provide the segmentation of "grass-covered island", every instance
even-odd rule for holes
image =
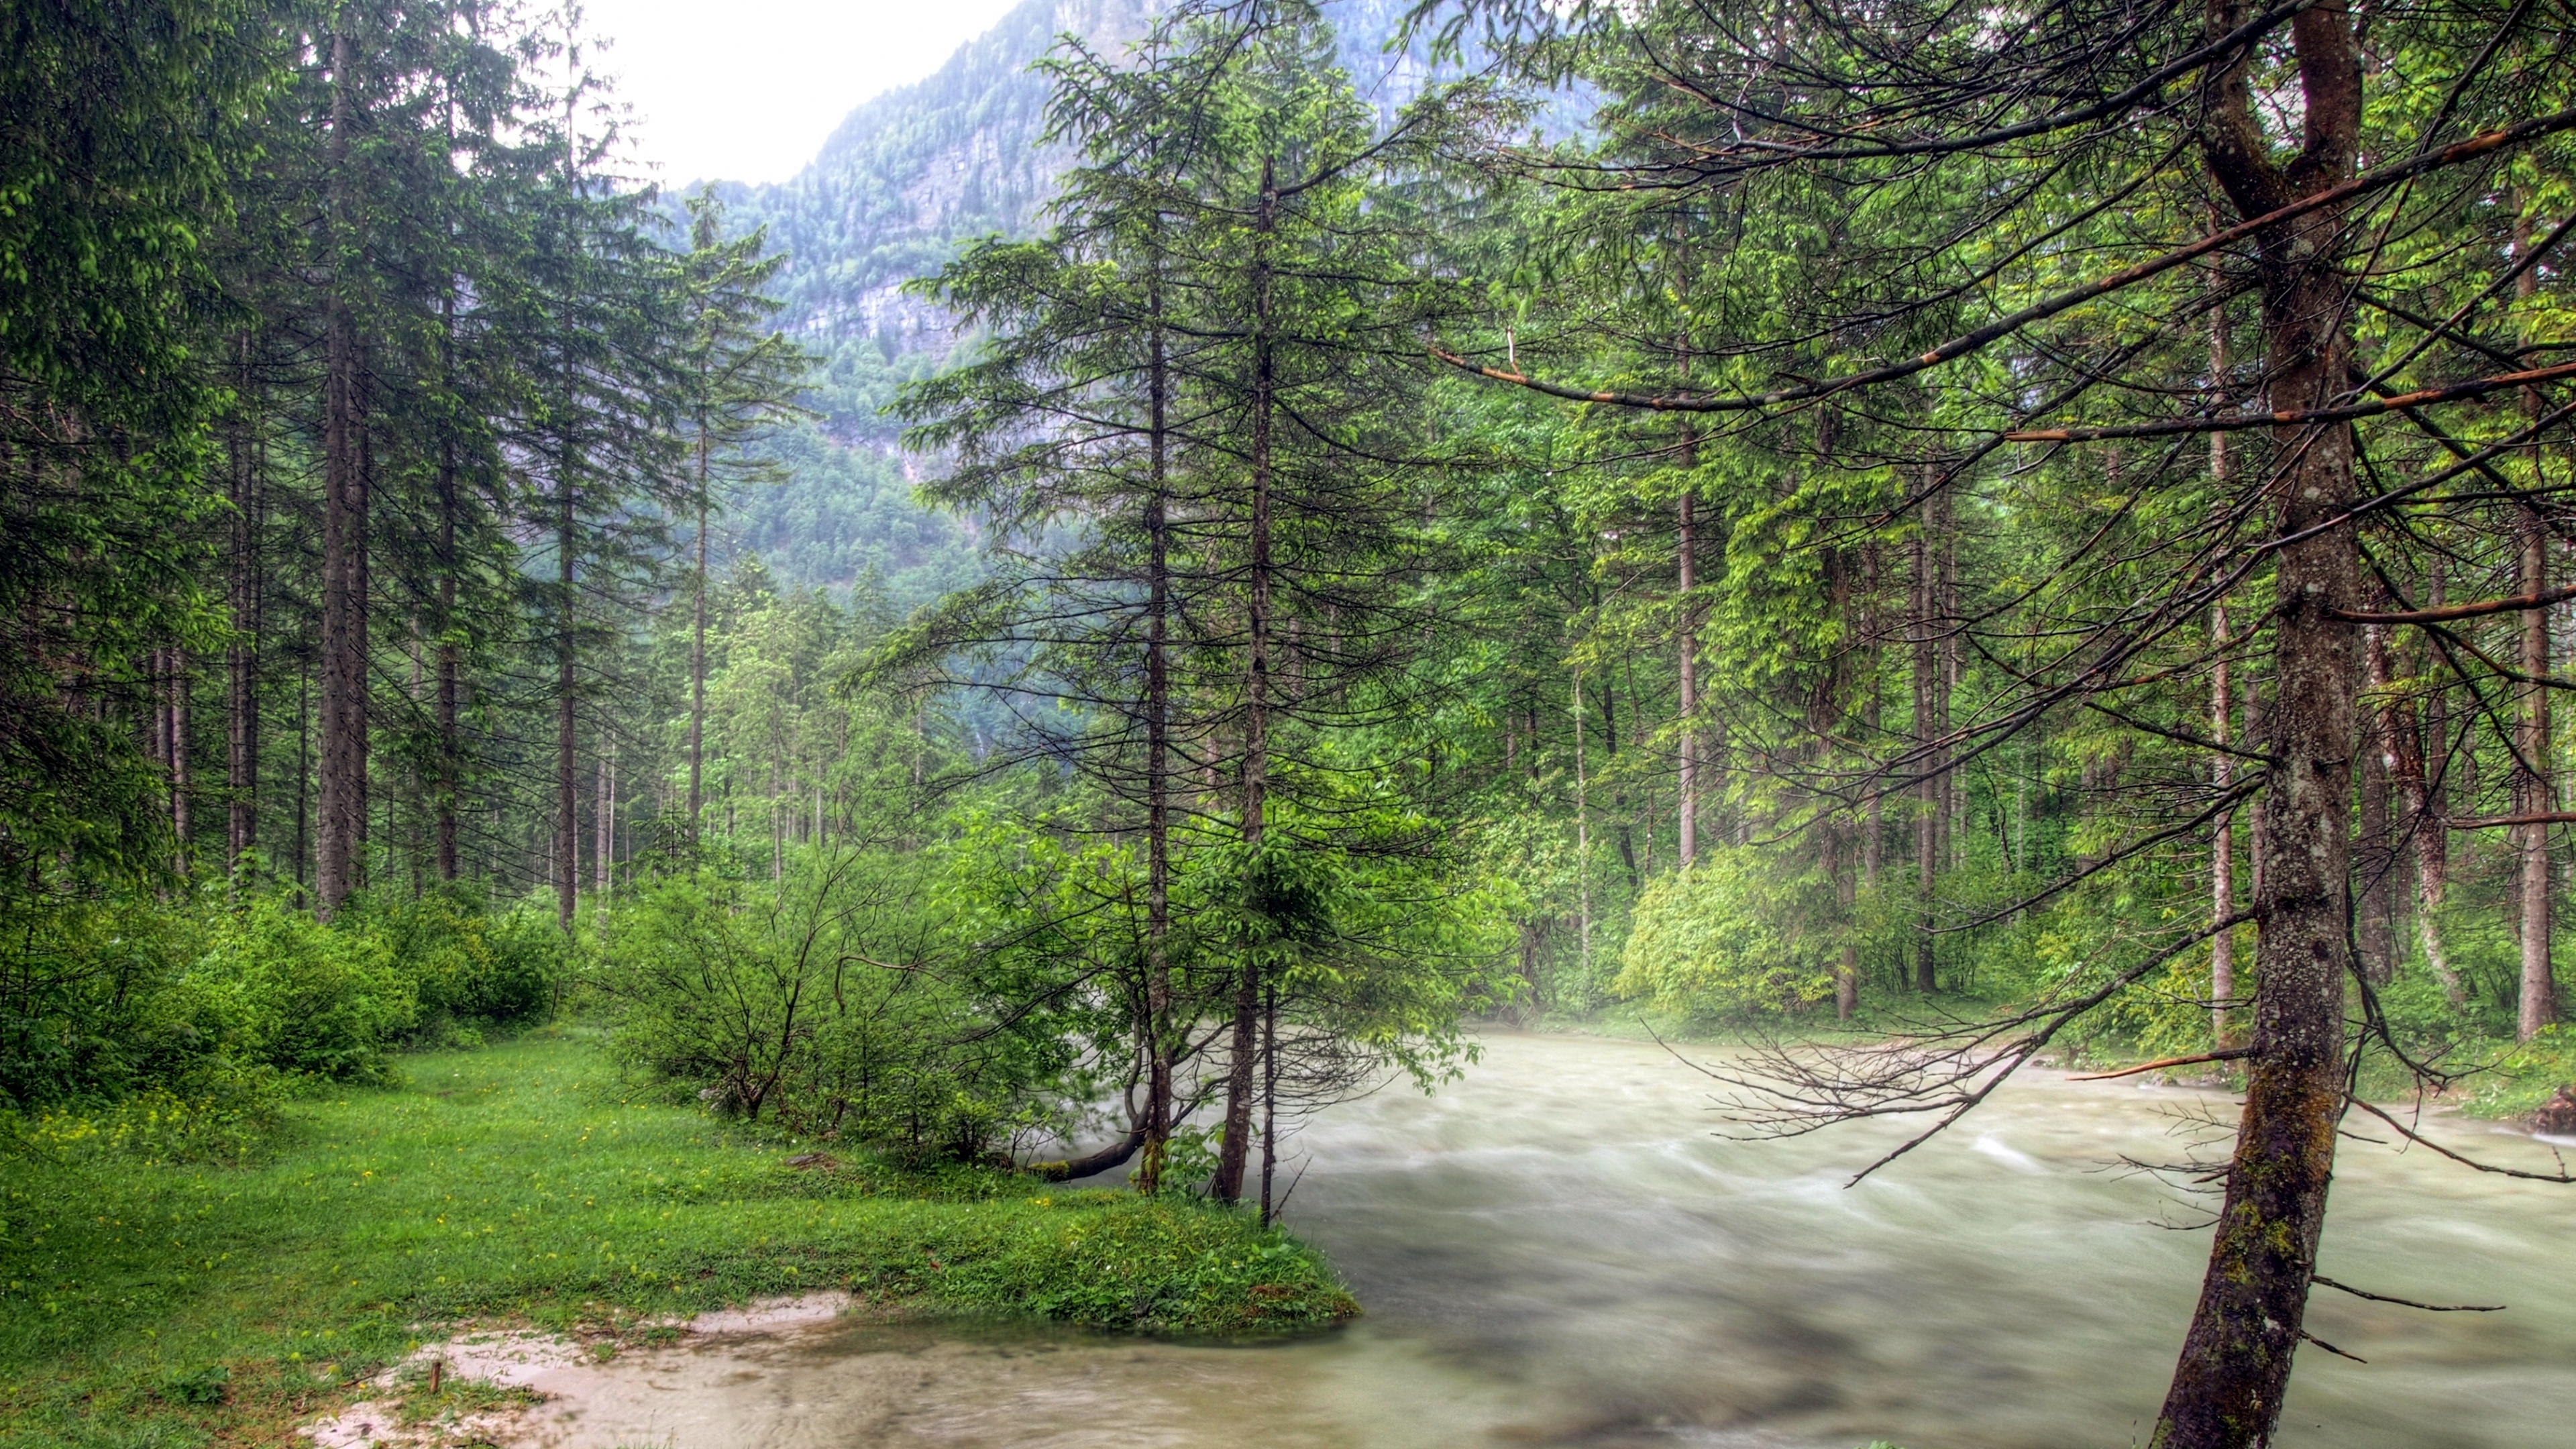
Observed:
[[[635,1096],[588,1036],[549,1033],[481,1050],[407,1056],[394,1086],[342,1086],[296,1104],[236,1162],[159,1161],[147,1150],[76,1138],[9,1162],[0,1207],[0,1440],[86,1446],[277,1442],[290,1424],[357,1394],[356,1382],[454,1323],[503,1322],[616,1335],[668,1317],[768,1295],[834,1287],[910,1311],[1044,1319],[1116,1330],[1218,1335],[1293,1331],[1347,1319],[1358,1307],[1314,1252],[1251,1219],[1184,1196],[1065,1190],[996,1169],[950,1167],[920,1175],[834,1144],[831,1165],[789,1166],[812,1146],[747,1132],[697,1111]]]

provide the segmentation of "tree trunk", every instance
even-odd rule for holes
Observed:
[[[1883,584],[1882,559],[1878,544],[1874,540],[1863,546],[1864,641],[1862,718],[1863,736],[1874,750],[1879,747],[1883,718],[1880,666],[1880,630],[1883,626],[1879,592]],[[1874,773],[1864,802],[1860,856],[1861,887],[1875,898],[1880,882],[1884,850],[1883,792],[1879,786],[1879,777]]]
[[[1276,1161],[1276,1107],[1278,1076],[1278,1014],[1276,981],[1265,984],[1262,1035],[1263,1086],[1262,1093],[1263,1111],[1259,1222],[1266,1229],[1274,1218],[1274,1180]]]
[[[2426,776],[2426,761],[2412,702],[2393,693],[2392,667],[2385,647],[2373,647],[2369,659],[2371,685],[2381,696],[2375,715],[2377,745],[2387,762],[2393,800],[2394,828],[2412,843],[2415,860],[2415,926],[2428,966],[2456,1007],[2465,1001],[2461,983],[2447,961],[2433,913],[2440,902],[2445,874],[2447,822],[2433,803]]]
[[[696,521],[692,591],[692,634],[690,660],[690,711],[686,743],[688,772],[687,831],[693,844],[698,834],[702,803],[703,732],[705,713],[710,446],[707,417],[702,410],[698,419],[696,457],[697,480]]]
[[[2537,822],[2518,827],[2520,968],[2516,1039],[2526,1041],[2557,1020],[2552,954],[2552,903],[2549,879],[2549,825]],[[2542,681],[2550,676],[2547,608],[2533,608],[2520,613],[2519,670],[2526,680],[2518,686],[2514,805],[2516,814],[2534,815],[2555,809],[2549,693]],[[2536,597],[2548,587],[2549,528],[2536,507],[2526,505],[2518,511],[2519,591]],[[2518,259],[2527,259],[2532,248],[2527,203],[2516,222],[2515,251]],[[2527,303],[2537,292],[2537,266],[2524,268],[2516,278],[2517,299]],[[2537,419],[2542,409],[2537,390],[2525,388],[2520,398],[2526,418]]]
[[[2348,423],[2285,431],[2277,498],[2277,690],[2269,730],[2270,783],[2255,828],[2269,848],[2256,903],[2262,922],[2247,1094],[2200,1298],[2151,1442],[2158,1449],[2230,1449],[2268,1444],[2277,1424],[2316,1263],[2340,1118],[2345,1108],[2344,978],[2349,966],[2350,814],[2359,663],[2353,629],[2329,616],[2360,604],[2359,556],[2353,524],[2328,525],[2353,503],[2353,440]],[[2210,168],[2241,216],[2259,215],[2295,195],[2338,184],[2354,172],[2361,105],[2360,62],[2343,0],[2324,0],[2291,21],[2305,103],[2306,146],[2295,185],[2270,163],[2241,63],[2220,80],[2203,140]],[[2327,207],[2260,238],[2268,400],[2274,410],[2324,407],[2341,395],[2351,357],[2344,325],[2348,294],[2336,261],[2341,211]],[[2232,6],[2211,6],[2213,29],[2238,24]]]
[[[2217,655],[2212,674],[2210,729],[2213,742],[2221,748],[2212,753],[2212,790],[2222,794],[2233,786],[2234,759],[2227,749],[2234,703],[2225,649],[2230,646],[2228,609],[2223,601],[2213,608],[2212,635]],[[2211,940],[2213,1041],[2222,1049],[2234,1045],[2232,1011],[2236,992],[2234,970],[2234,931],[2219,931]],[[2234,874],[2235,811],[2220,815],[2213,832],[2211,869],[2213,921],[2228,919],[2236,910]]]
[[[1913,725],[1917,741],[1919,779],[1915,791],[1914,849],[1916,902],[1916,926],[1913,983],[1917,991],[1928,994],[1938,989],[1932,930],[1939,864],[1941,785],[1937,744],[1939,733],[1936,704],[1940,666],[1932,616],[1938,596],[1938,545],[1933,535],[1937,526],[1931,500],[1925,499],[1923,523],[1912,541],[1912,595],[1908,630],[1912,653]]]
[[[2235,759],[2228,749],[2235,701],[2231,692],[2231,670],[2226,651],[2232,644],[2227,604],[2222,600],[2213,607],[2212,634],[2217,656],[2213,668],[2211,704],[2212,740],[2221,747],[2213,756],[2212,787],[2221,794],[2234,785]],[[2235,931],[2231,929],[2212,937],[2212,1026],[2214,1043],[2224,1050],[2236,1045]],[[2234,856],[2237,812],[2231,808],[2215,825],[2212,858],[2212,919],[2226,919],[2236,911]],[[2213,307],[2210,318],[2210,366],[2214,390],[2230,405],[2234,404],[2229,326],[2224,306]],[[2211,435],[2210,463],[2213,485],[2222,498],[2235,483],[2230,436],[2220,431]],[[2257,739],[2249,717],[2246,739]]]
[[[171,815],[176,845],[175,869],[182,877],[188,873],[191,829],[191,796],[192,792],[189,707],[191,688],[186,651],[175,648],[168,651],[168,717]]]
[[[2533,823],[2516,827],[2520,952],[2517,1040],[2527,1041],[2557,1018],[2552,962],[2548,824]],[[2540,681],[2550,676],[2546,609],[2521,610],[2519,670],[2528,681],[2518,685],[2513,805],[2516,815],[2534,815],[2554,809],[2550,759],[2551,729],[2548,690]],[[2519,592],[2536,595],[2547,588],[2548,529],[2535,509],[2525,507],[2519,520]]]
[[[1148,544],[1146,685],[1147,785],[1147,1002],[1148,1092],[1143,1157],[1137,1177],[1140,1193],[1159,1192],[1175,1113],[1174,1040],[1176,1033],[1168,954],[1169,919],[1169,534],[1166,497],[1168,384],[1158,251],[1149,261],[1148,311],[1152,321],[1149,339],[1148,402],[1149,473],[1145,517]]]
[[[443,884],[453,884],[459,876],[459,802],[464,764],[460,725],[461,655],[454,633],[456,627],[458,498],[455,438],[443,431],[437,480],[438,536],[437,628],[434,727],[436,733],[435,852],[437,879]],[[454,296],[452,288],[443,299],[442,363],[452,385],[452,357]]]
[[[1681,727],[1678,768],[1678,864],[1685,871],[1695,864],[1698,804],[1696,714],[1698,703],[1696,656],[1698,643],[1691,593],[1695,583],[1695,559],[1694,500],[1686,490],[1679,504],[1678,587],[1680,598],[1679,682]],[[1686,469],[1695,460],[1686,436],[1683,460]]]
[[[351,771],[351,839],[350,880],[354,889],[363,890],[370,886],[372,812],[372,628],[373,622],[371,505],[373,477],[372,389],[369,385],[370,356],[361,338],[357,358],[357,470],[354,505],[359,526],[352,533],[351,567],[354,604],[351,622],[353,684],[347,695],[354,711],[350,729],[354,760]]]
[[[1930,502],[1938,525],[1938,590],[1932,612],[1941,632],[1940,651],[1935,683],[1933,720],[1936,738],[1946,741],[1951,733],[1952,703],[1963,677],[1962,634],[1958,587],[1956,495],[1946,487]],[[1962,816],[1958,774],[1952,768],[1947,744],[1939,748],[1938,809],[1935,823],[1938,855],[1945,869],[1955,870],[1963,867],[1966,832],[1958,827]]]
[[[355,208],[350,175],[354,44],[341,32],[331,38],[331,133],[328,145],[330,235],[336,246],[325,320],[321,651],[320,759],[315,881],[316,916],[329,921],[353,886],[352,863],[361,808],[357,778],[364,761],[358,734],[364,730],[364,669],[357,640],[364,601],[354,557],[365,523],[359,460],[358,348],[347,266]]]
[[[579,835],[576,742],[577,694],[575,618],[576,599],[575,532],[576,516],[573,450],[567,443],[558,458],[557,497],[557,728],[555,769],[557,858],[551,863],[560,928],[569,933],[574,928],[579,880]]]
[[[1579,966],[1588,987],[1590,981],[1590,951],[1592,918],[1590,890],[1588,799],[1584,733],[1585,722],[1581,674],[1578,670],[1573,679],[1572,705],[1577,818],[1578,931]]]
[[[260,651],[263,641],[264,477],[259,470],[255,413],[238,420],[230,438],[234,536],[228,583],[230,617],[235,637],[227,653],[226,698],[227,733],[226,780],[228,801],[225,857],[228,870],[257,845]],[[249,378],[250,336],[242,334],[239,403],[248,408],[254,395]]]
[[[1834,886],[1837,908],[1844,926],[1845,934],[1833,976],[1837,1022],[1848,1022],[1856,1009],[1858,990],[1858,949],[1853,934],[1852,914],[1856,898],[1852,832],[1845,818],[1828,818],[1822,838],[1823,865]]]
[[[417,761],[406,761],[404,800],[406,806],[405,853],[409,867],[412,899],[417,900],[423,892],[426,855],[422,827],[426,802],[423,793],[424,780]],[[406,647],[410,666],[407,692],[408,718],[418,716],[423,702],[424,670],[419,617],[416,613],[411,621]],[[387,817],[390,821],[393,806],[389,805]]]
[[[602,746],[597,752],[597,786],[594,813],[595,844],[594,848],[595,888],[601,903],[607,901],[612,885],[612,874],[615,808],[613,768],[609,750]]]
[[[314,775],[313,742],[313,669],[309,655],[297,678],[297,739],[294,859],[294,873],[299,889],[308,885],[313,842],[311,787]]]
[[[2406,728],[2397,735],[2400,780],[2413,780],[2414,841],[2416,850],[2417,933],[2430,968],[2455,1008],[2466,1001],[2463,985],[2448,961],[2437,915],[2446,895],[2448,867],[2447,778],[2450,766],[2449,719],[2445,694],[2437,688],[2427,694],[2422,737],[2413,730],[2410,706]],[[2439,552],[2428,561],[2427,607],[2438,607],[2447,602],[2446,571]]]
[[[1271,525],[1273,376],[1270,256],[1279,203],[1272,160],[1264,159],[1253,246],[1254,319],[1251,415],[1251,509],[1245,736],[1241,838],[1257,858],[1263,838],[1267,763],[1268,634],[1271,622]],[[1237,1202],[1243,1193],[1251,1115],[1262,979],[1261,958],[1256,948],[1241,963],[1234,1005],[1227,1099],[1219,1163],[1211,1194],[1222,1202]]]
[[[2397,866],[2391,818],[2391,774],[2374,711],[2371,716],[2356,720],[2360,766],[2360,816],[2357,858],[2361,898],[2355,927],[2361,968],[2372,984],[2383,985],[2393,979],[2395,956],[2394,876]],[[2370,626],[2365,630],[2364,651],[2373,683],[2387,674],[2385,626]]]

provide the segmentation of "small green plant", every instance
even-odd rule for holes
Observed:
[[[397,1406],[396,1419],[406,1425],[452,1420],[473,1414],[531,1405],[540,1401],[540,1396],[526,1387],[496,1385],[486,1380],[442,1377],[436,1392],[431,1392],[425,1379],[412,1384]]]
[[[171,1379],[165,1386],[165,1395],[178,1403],[193,1405],[210,1405],[223,1403],[232,1377],[231,1370],[225,1365],[210,1365]]]

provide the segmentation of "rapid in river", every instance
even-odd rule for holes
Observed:
[[[2073,1449],[2144,1441],[2206,1261],[2205,1200],[2123,1164],[2211,1153],[2235,1107],[2225,1093],[2031,1072],[1946,1135],[1847,1191],[1847,1177],[1899,1139],[1893,1126],[1846,1127],[1786,1142],[1721,1137],[1707,1081],[1652,1044],[1493,1032],[1463,1079],[1426,1098],[1399,1084],[1321,1114],[1290,1143],[1280,1182],[1302,1174],[1285,1219],[1333,1258],[1369,1312],[1349,1330],[1286,1344],[1227,1348],[1035,1331],[846,1322],[639,1354],[592,1372],[542,1442],[572,1446],[1174,1446],[1382,1449],[1670,1444],[1845,1449],[1880,1438],[1915,1449]],[[2347,1139],[2332,1197],[2321,1271],[2356,1288],[2438,1303],[2505,1303],[2503,1313],[2429,1313],[2318,1289],[2309,1328],[2365,1364],[2302,1349],[2278,1443],[2303,1449],[2521,1449],[2576,1442],[2576,1189],[2483,1176],[2425,1153]],[[2498,1126],[2440,1117],[2436,1135],[2493,1161],[2552,1171],[2548,1147]]]

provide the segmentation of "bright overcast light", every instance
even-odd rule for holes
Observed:
[[[1016,0],[596,0],[585,5],[589,32],[615,40],[603,67],[619,77],[619,94],[639,113],[639,153],[659,166],[658,179],[673,185],[711,178],[758,182],[785,180],[810,160],[853,106],[885,90],[929,75],[963,43],[991,27]]]

